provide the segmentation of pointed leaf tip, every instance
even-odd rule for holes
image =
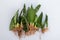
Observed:
[[[40,4],[35,8],[35,12],[39,12],[38,11],[41,6]]]

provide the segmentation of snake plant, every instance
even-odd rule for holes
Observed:
[[[18,32],[18,33],[22,31],[23,30],[26,32],[30,32],[32,29],[32,31],[36,29],[37,27],[38,29],[41,28],[41,30],[45,28],[45,24],[47,28],[48,26],[48,17],[47,13],[44,21],[45,22],[42,22],[43,18],[43,13],[42,11],[38,17],[37,12],[40,10],[38,9],[42,6],[40,4],[35,7],[35,8],[31,5],[32,6],[27,8],[29,9],[26,9],[26,5],[24,3],[24,6],[19,15],[18,14],[19,10],[18,9],[16,13],[11,20],[10,26],[9,29],[12,30],[18,27],[19,29],[20,30],[16,29]],[[21,30],[21,26],[22,24],[22,28]]]

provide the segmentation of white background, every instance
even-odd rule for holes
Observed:
[[[0,40],[18,40],[18,39],[13,33],[9,31],[9,24],[12,17],[15,13],[17,9],[22,9],[23,8],[23,4],[26,3],[27,7],[31,5],[31,4],[35,7],[39,4],[41,4],[41,8],[38,13],[38,16],[41,10],[42,12],[43,10],[44,14],[48,14],[49,25],[49,29],[48,32],[43,35],[44,36],[42,40],[60,40],[60,0],[0,0]]]

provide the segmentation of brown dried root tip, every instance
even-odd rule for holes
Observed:
[[[16,31],[15,27],[12,31],[11,29],[12,32],[16,32]]]
[[[30,35],[30,31],[26,32],[25,31],[25,35],[29,36]]]
[[[22,22],[21,24],[18,30],[17,29],[18,33],[18,36],[21,37],[23,31],[23,27]]]
[[[30,30],[30,34],[32,35],[35,34],[36,31],[35,30],[31,31],[33,30]]]
[[[15,35],[17,35],[17,28],[15,28],[11,31],[14,32]]]
[[[22,34],[22,30],[20,31],[18,31],[18,37],[20,38]]]
[[[48,31],[48,28],[44,28],[43,30],[42,28],[42,33],[44,33]]]
[[[29,31],[24,34],[28,36],[31,35],[32,35],[36,32],[34,31],[29,30]]]

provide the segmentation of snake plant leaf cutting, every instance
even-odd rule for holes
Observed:
[[[39,23],[41,27],[42,25],[42,23],[43,13],[42,11],[37,20],[38,25]]]
[[[25,32],[28,31],[28,26],[27,15],[26,5],[24,4],[23,10],[22,11],[23,13],[22,18],[23,16],[22,21],[24,28],[23,26],[23,30],[25,30]]]
[[[42,33],[46,32],[48,29],[48,18],[47,13],[44,21],[41,27],[42,27],[41,30],[42,28]],[[45,28],[45,26],[46,26],[46,27]]]
[[[48,27],[48,16],[47,14],[45,19],[46,27]]]
[[[19,10],[17,10],[16,14],[12,18],[10,23],[10,26],[9,29],[13,31],[14,30],[15,32],[17,32],[18,35],[19,37],[22,35],[23,31],[25,35],[27,34],[28,35],[34,34],[36,31],[39,31],[40,28],[42,30],[42,32],[45,32],[46,29],[48,28],[48,15],[46,13],[44,22],[41,21],[43,20],[43,12],[41,12],[39,16],[37,14],[38,11],[39,11],[39,8],[42,6],[40,4],[36,6],[34,9],[33,5],[31,5],[31,7],[28,7],[28,9],[26,9],[26,5],[24,4],[23,8],[22,9],[21,12],[19,13]],[[46,28],[45,28],[45,25],[46,25]],[[19,15],[18,15],[19,14]]]
[[[10,29],[11,31],[14,27],[15,28],[16,23],[17,24],[18,12],[19,11],[18,9],[15,15],[14,15],[11,21],[10,25]]]
[[[14,16],[11,21],[9,29],[11,30],[15,27],[14,20]]]

